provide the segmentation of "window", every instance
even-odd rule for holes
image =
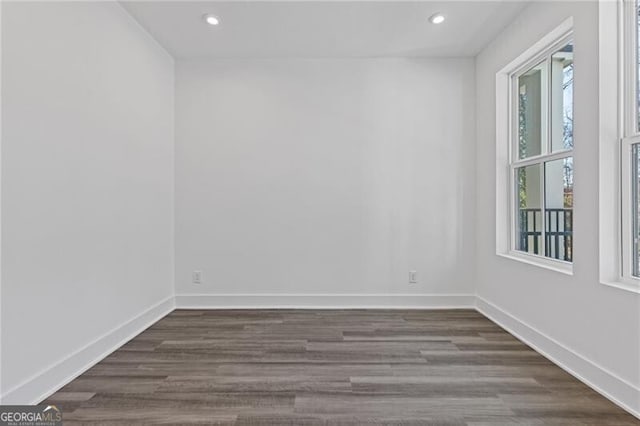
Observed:
[[[510,73],[511,95],[511,123],[510,140],[511,152],[509,164],[511,187],[513,191],[511,206],[511,250],[521,254],[537,256],[559,262],[570,263],[573,259],[573,148],[574,144],[573,129],[573,77],[574,73],[573,44],[570,34],[566,34],[516,71]]]
[[[622,36],[623,58],[622,65],[624,78],[621,87],[623,118],[621,150],[621,169],[622,219],[621,229],[622,233],[622,279],[631,282],[640,278],[640,78],[639,53],[640,45],[638,41],[640,37],[640,5],[637,1],[625,1],[621,3],[623,20]]]
[[[640,294],[640,98],[639,49],[640,25],[638,0],[618,0],[614,2],[599,2],[598,95],[599,125],[598,135],[599,187],[598,195],[599,211],[599,266],[600,282],[608,286]]]

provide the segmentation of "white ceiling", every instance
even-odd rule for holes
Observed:
[[[477,1],[408,2],[398,1],[303,1],[299,2],[231,1],[227,2],[159,1],[121,1],[124,6],[170,53],[179,58],[200,57],[341,57],[416,56],[474,56],[489,42],[521,11],[526,3],[521,1]],[[212,13],[220,18],[220,25],[214,27],[204,24],[202,15]],[[448,19],[442,24],[434,25],[427,21],[434,12],[442,12]]]

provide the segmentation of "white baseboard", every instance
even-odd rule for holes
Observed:
[[[174,297],[170,296],[149,308],[145,311],[105,334],[20,384],[5,392],[0,398],[1,404],[10,405],[37,404],[74,379],[163,317],[175,309]]]
[[[176,309],[242,309],[261,308],[326,309],[355,309],[359,308],[382,309],[456,309],[460,308],[475,309],[475,296],[470,294],[177,294],[176,299]]]
[[[510,333],[531,347],[539,353],[617,405],[640,419],[640,388],[600,366],[531,326],[525,323],[503,309],[477,295],[477,310]]]

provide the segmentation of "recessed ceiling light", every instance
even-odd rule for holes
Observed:
[[[205,14],[203,17],[203,19],[206,23],[210,25],[215,26],[219,24],[219,19],[215,15],[209,14]]]
[[[445,21],[445,17],[444,15],[440,13],[436,13],[429,18],[430,22],[434,24],[439,24]]]

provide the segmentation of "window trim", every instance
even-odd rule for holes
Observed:
[[[520,160],[516,158],[514,139],[514,122],[513,115],[517,113],[514,104],[517,93],[514,89],[514,76],[525,72],[545,60],[573,39],[573,18],[569,17],[554,29],[515,59],[496,74],[496,159],[497,163],[496,172],[496,254],[502,257],[572,276],[574,263],[515,250],[515,240],[517,236],[515,228],[515,187],[514,166],[520,167],[529,164],[536,164],[572,156],[573,149],[550,152]],[[551,140],[544,142],[550,147]],[[544,179],[543,173],[540,179]]]
[[[567,275],[573,275],[573,263],[551,258],[515,250],[511,250],[506,253],[497,253],[498,256],[508,259],[535,266]]]

